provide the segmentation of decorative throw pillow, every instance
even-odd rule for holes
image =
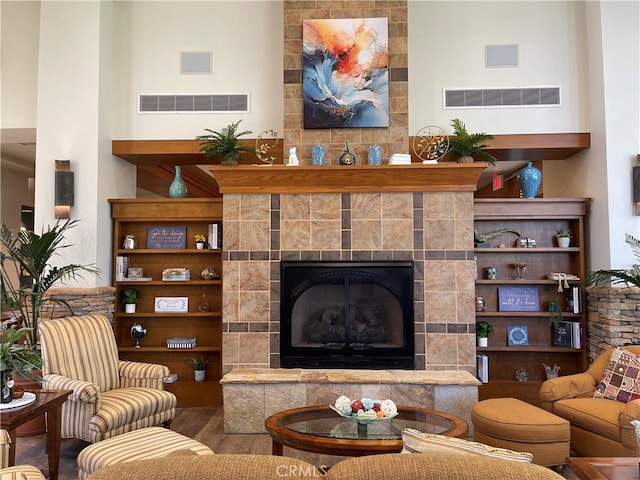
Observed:
[[[595,398],[605,398],[619,401],[625,403],[635,399],[640,398],[640,357],[629,351],[621,348],[616,348],[611,356],[601,381],[598,385],[593,396]]]
[[[529,463],[533,460],[533,455],[528,452],[519,452],[507,449],[492,446],[477,442],[468,441],[463,439],[434,434],[425,433],[412,429],[407,428],[402,431],[403,448],[402,453],[425,453],[451,455],[478,455]]]

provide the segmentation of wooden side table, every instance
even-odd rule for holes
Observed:
[[[568,457],[567,462],[570,467],[581,480],[635,480],[640,479],[640,457]]]
[[[60,455],[61,425],[61,415],[62,405],[66,400],[73,390],[31,390],[36,396],[36,401],[26,406],[3,411],[0,417],[0,426],[9,432],[11,440],[9,455],[9,466],[15,465],[16,447],[16,428],[23,424],[46,413],[47,436],[48,474],[49,480],[57,480]]]

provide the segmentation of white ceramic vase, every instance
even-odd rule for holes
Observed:
[[[565,248],[569,247],[570,243],[570,237],[555,237],[557,238],[558,246],[561,248]]]
[[[125,312],[128,313],[135,313],[136,309],[136,304],[133,304],[125,303]]]
[[[197,242],[196,244],[196,248],[199,249],[204,249],[204,245],[206,245],[202,242]]]
[[[478,347],[487,347],[488,345],[488,337],[477,337],[477,341]]]
[[[195,381],[200,382],[204,381],[205,379],[205,370],[194,370],[194,375]]]

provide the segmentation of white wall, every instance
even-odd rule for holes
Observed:
[[[241,128],[253,131],[255,135],[270,128],[284,134],[283,107],[283,6],[281,1],[212,1],[206,2],[170,1],[166,2],[116,2],[115,7],[116,94],[117,106],[114,110],[113,139],[191,139],[203,134],[205,128],[219,129],[242,118]],[[250,93],[250,114],[208,114],[204,113],[172,114],[137,114],[137,95],[142,94],[195,94]],[[212,74],[180,74],[180,52],[213,52]]]
[[[424,126],[437,125],[451,132],[451,119],[461,118],[472,132],[482,131],[494,134],[588,132],[587,65],[585,50],[586,40],[583,3],[574,1],[532,2],[517,1],[507,2],[413,1],[409,0],[409,134],[414,135]],[[464,88],[519,88],[531,86],[560,86],[562,107],[483,108],[443,109],[443,89]],[[485,68],[485,45],[518,44],[518,67]]]
[[[1,43],[2,47],[1,64],[1,128],[35,128],[36,117],[39,27],[40,1],[1,1],[0,10],[2,18],[1,27]]]

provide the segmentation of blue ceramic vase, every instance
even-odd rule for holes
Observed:
[[[532,165],[532,162],[528,162],[527,166],[521,169],[518,174],[518,182],[524,198],[535,198],[541,182],[542,176],[542,172],[537,168]]]
[[[187,190],[186,185],[184,181],[181,176],[181,167],[176,165],[175,170],[175,176],[169,188],[169,197],[174,198],[183,198],[187,196]]]
[[[325,149],[323,145],[312,145],[312,165],[321,166],[325,164]]]

